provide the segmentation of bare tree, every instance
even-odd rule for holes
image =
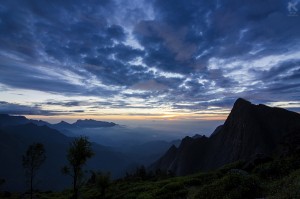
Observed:
[[[26,175],[30,183],[30,198],[32,199],[33,197],[33,188],[34,180],[36,176],[37,172],[46,159],[44,145],[40,143],[33,143],[33,144],[29,146],[27,150],[25,155],[23,155],[22,160]]]

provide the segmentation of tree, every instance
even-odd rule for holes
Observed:
[[[73,198],[76,199],[78,198],[78,192],[82,182],[83,173],[82,168],[86,163],[86,161],[94,155],[93,150],[92,152],[91,144],[86,137],[82,137],[76,138],[70,143],[70,146],[67,153],[67,159],[69,163],[69,165],[62,168],[63,173],[70,175],[73,179]]]
[[[107,189],[110,185],[110,173],[105,173],[107,174],[99,172],[98,172],[96,176],[96,185],[101,191],[101,195],[104,199],[105,197],[106,191]]]
[[[32,199],[33,197],[33,188],[34,180],[36,176],[37,172],[46,159],[44,145],[40,143],[33,143],[33,144],[29,146],[27,150],[25,155],[23,155],[22,160],[23,166],[25,170],[26,175],[29,180],[30,186],[30,198]]]
[[[0,187],[5,183],[5,179],[1,179],[0,177]]]
[[[104,173],[100,171],[96,172],[95,171],[91,171],[91,176],[88,182],[88,184],[93,185],[99,190],[100,190],[101,194],[101,198],[105,198],[106,191],[109,186],[110,186],[111,182],[110,178],[111,174],[108,172],[109,173]]]

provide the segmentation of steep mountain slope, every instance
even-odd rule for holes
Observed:
[[[164,154],[172,145],[179,146],[180,142],[180,140],[174,140],[170,142],[161,140],[157,140],[159,141],[152,141],[136,145],[124,147],[117,148],[118,150],[123,152],[124,153],[134,161],[133,165],[143,165],[148,166]],[[136,169],[135,166],[134,169]]]
[[[167,153],[151,166],[151,169],[165,169],[173,171],[178,175],[186,175],[201,170],[208,170],[216,168],[228,163],[243,159],[247,159],[257,154],[273,155],[275,153],[279,153],[278,149],[285,139],[287,135],[294,134],[300,134],[300,114],[279,108],[273,108],[263,105],[254,105],[247,101],[240,98],[235,103],[231,112],[223,125],[219,126],[212,135],[208,138],[203,137],[199,138],[186,138],[182,140],[181,144],[176,150],[176,155]],[[175,151],[174,146],[172,151]]]
[[[22,156],[25,152],[28,146],[29,145],[35,142],[40,142],[44,144],[46,151],[47,158],[44,165],[41,168],[39,178],[44,180],[38,183],[38,188],[49,190],[63,189],[71,185],[68,177],[61,175],[61,169],[66,163],[66,152],[70,142],[73,138],[66,137],[58,131],[47,126],[38,126],[31,123],[21,125],[1,127],[0,130],[0,176],[6,180],[5,187],[6,190],[21,190],[25,188],[25,183],[24,172],[22,168]],[[107,171],[111,171],[114,177],[120,176],[122,174],[129,164],[129,159],[120,153],[115,152],[109,148],[93,143],[93,148],[95,155],[88,163],[86,167],[88,169]]]

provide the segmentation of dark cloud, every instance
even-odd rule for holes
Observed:
[[[38,106],[27,106],[14,103],[4,102],[6,101],[0,101],[0,113],[4,114],[27,115],[44,115],[49,116],[54,115],[58,115],[62,113],[62,111],[49,111],[40,109]]]
[[[245,56],[259,45],[263,48],[273,49],[265,53],[274,53],[277,49],[288,48],[295,41],[299,42],[299,34],[300,29],[297,25],[299,18],[292,18],[287,16],[286,5],[286,1],[233,1],[229,0],[225,1],[166,1],[158,0],[154,3],[157,16],[156,20],[141,22],[136,27],[136,33],[141,42],[146,48],[148,55],[145,60],[148,64],[156,60],[154,64],[164,69],[188,73],[191,66],[196,67],[206,63],[209,58],[214,57],[227,58],[239,56]],[[179,52],[186,53],[189,62],[181,63],[175,59],[177,55],[173,46],[176,44],[181,47]],[[192,59],[196,56],[205,52],[207,53],[196,60]],[[203,66],[201,70],[206,69]],[[196,49],[191,46],[195,45]]]
[[[66,96],[99,96],[106,99],[115,97],[124,98],[139,98],[144,100],[142,108],[156,106],[151,102],[155,100],[158,106],[169,105],[176,109],[206,109],[212,106],[228,108],[238,96],[257,102],[269,102],[275,100],[298,100],[300,91],[299,47],[300,37],[299,16],[291,17],[287,8],[287,2],[283,0],[273,1],[269,0],[237,1],[232,0],[192,1],[172,0],[135,1],[105,0],[68,0],[64,1],[56,0],[47,1],[33,0],[13,0],[0,2],[0,83],[5,86],[62,94]],[[121,108],[133,108],[132,103],[114,100],[91,105],[102,107]],[[77,101],[57,102],[53,101],[47,104],[69,107],[79,106],[81,102]],[[278,61],[276,57],[283,58]]]
[[[43,68],[39,68],[39,66],[31,67],[27,64],[23,64],[18,62],[9,62],[0,58],[1,62],[0,64],[1,78],[0,82],[7,85],[18,88],[22,88],[49,92],[54,93],[62,93],[72,95],[81,95],[79,94],[88,95],[104,95],[109,96],[116,92],[108,89],[98,87],[89,89],[86,89],[86,86],[84,84],[84,79],[80,80],[83,81],[78,83],[73,82],[74,74],[70,74],[69,78],[67,73],[64,75],[60,74],[60,72],[64,72],[60,69],[55,70],[55,66],[51,66],[54,68],[47,70],[47,67]]]
[[[51,102],[47,102],[46,105],[57,105],[67,107],[72,107],[76,106],[75,107],[80,105],[81,102],[77,101],[60,102],[56,101],[49,101]]]
[[[135,28],[135,33],[142,45],[146,47],[147,54],[144,58],[145,63],[150,66],[154,66],[162,69],[168,71],[184,73],[187,73],[194,69],[193,66],[193,56],[195,52],[197,47],[195,43],[189,42],[185,40],[186,32],[186,28],[182,28],[178,27],[180,29],[169,27],[168,25],[158,21],[141,21]]]
[[[31,105],[33,106],[19,104],[17,103],[11,103],[4,101],[0,101],[0,113],[6,114],[21,115],[42,115],[46,116],[63,115],[61,114],[66,115],[76,113],[82,113],[86,112],[83,110],[77,109],[79,110],[68,110],[64,111],[60,110],[47,110],[43,109],[41,105]]]

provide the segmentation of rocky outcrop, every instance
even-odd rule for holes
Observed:
[[[261,104],[255,105],[243,99],[239,98],[234,104],[231,112],[223,125],[219,126],[209,138],[206,137],[184,138],[176,151],[171,155],[167,153],[151,166],[151,169],[160,169],[169,170],[179,175],[184,175],[193,173],[197,171],[214,169],[229,163],[239,160],[245,160],[249,159],[257,154],[262,154],[269,156],[280,153],[280,146],[286,138],[297,137],[295,134],[300,134],[299,130],[300,124],[300,114],[286,110],[285,109],[269,107]]]

